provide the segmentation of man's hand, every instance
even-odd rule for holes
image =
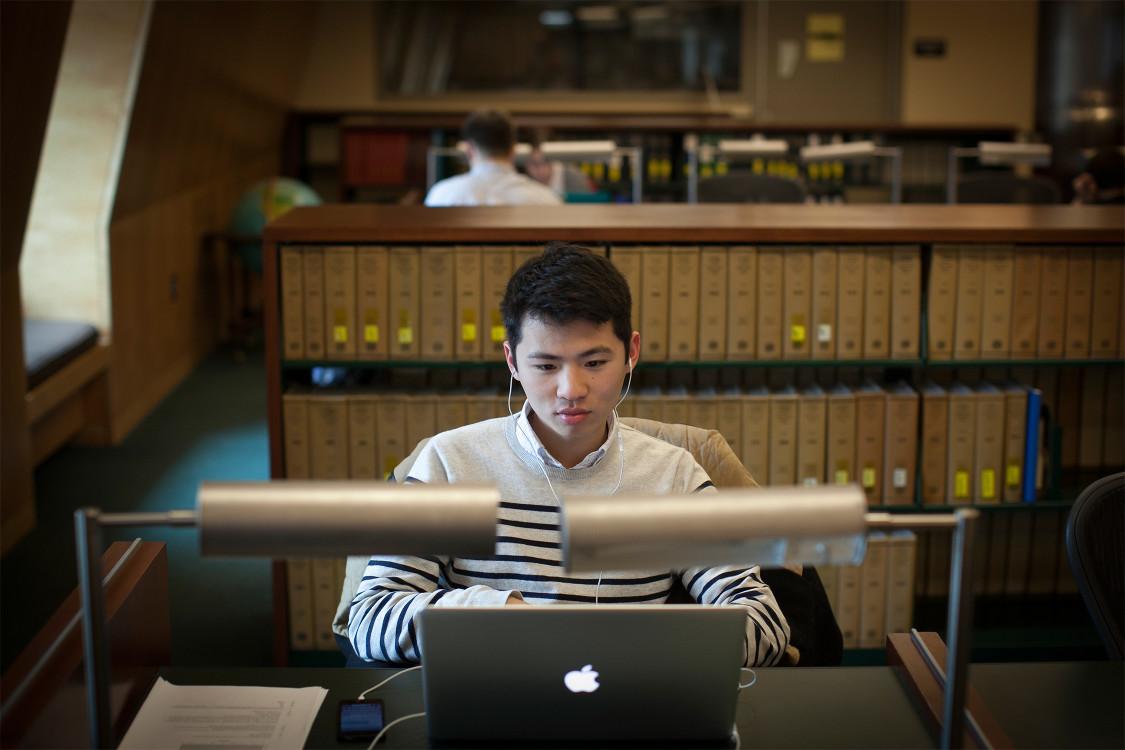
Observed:
[[[527,605],[527,602],[522,599],[522,597],[514,593],[511,593],[508,599],[505,603],[505,605]]]

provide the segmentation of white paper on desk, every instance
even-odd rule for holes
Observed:
[[[231,686],[176,686],[159,677],[120,745],[121,750],[155,750],[167,748],[181,750],[301,750],[327,692],[323,687],[292,688]]]

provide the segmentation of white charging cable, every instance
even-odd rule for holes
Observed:
[[[387,733],[389,729],[397,724],[412,719],[425,717],[425,712],[416,713],[405,715],[394,720],[385,725],[383,729],[378,733],[368,747],[368,750],[372,750],[379,741]]]
[[[739,692],[756,684],[758,678],[756,672],[752,668],[742,667],[739,671],[747,671],[751,673],[752,677],[751,681],[744,684],[740,682],[738,688]],[[741,744],[741,739],[738,731],[737,724],[732,727],[732,738],[734,742],[734,750],[740,750]]]
[[[365,696],[369,693],[379,688],[402,675],[409,672],[421,669],[421,665],[416,665],[396,672],[376,685],[365,690],[359,694],[357,700],[365,700]]]
[[[363,701],[367,694],[372,692],[404,674],[421,669],[421,665],[417,665],[396,672],[382,681],[360,693],[357,699]],[[418,718],[425,716],[425,712],[409,714],[394,720],[384,726],[368,746],[368,750],[372,750],[379,741],[391,727],[401,722],[409,719]]]

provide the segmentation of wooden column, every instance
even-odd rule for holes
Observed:
[[[35,526],[35,514],[31,456],[25,409],[26,379],[23,348],[19,261],[38,165],[71,9],[69,2],[0,2],[0,147],[3,160],[0,211],[0,372],[0,532],[0,555]]]

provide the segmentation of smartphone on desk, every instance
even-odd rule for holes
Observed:
[[[384,709],[382,700],[340,700],[338,707],[338,718],[337,723],[338,737],[339,741],[347,741],[372,740],[384,727]]]

